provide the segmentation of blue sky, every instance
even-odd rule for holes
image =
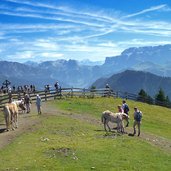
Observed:
[[[93,61],[103,61],[108,56],[115,56],[120,54],[125,49],[130,47],[153,46],[167,44],[171,44],[171,0],[0,0],[0,60],[23,62],[30,60],[35,61],[41,61],[63,59],[73,59],[80,60],[89,59]]]

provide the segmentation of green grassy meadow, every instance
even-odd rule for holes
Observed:
[[[47,102],[50,109],[51,108],[56,109],[56,112],[45,113],[41,116],[37,116],[36,112],[32,117],[36,117],[40,122],[32,127],[31,131],[22,134],[16,137],[14,141],[0,150],[0,171],[10,170],[31,171],[61,171],[65,170],[72,171],[80,170],[117,171],[161,171],[167,171],[171,170],[171,154],[170,152],[150,143],[141,137],[131,137],[126,134],[125,135],[121,135],[114,132],[107,133],[103,130],[103,126],[100,122],[101,112],[107,109],[117,112],[117,104],[121,104],[122,99],[104,98],[85,99],[81,98],[69,98],[64,100],[59,100]],[[157,137],[162,137],[171,142],[171,110],[166,108],[127,100],[127,102],[131,110],[130,113],[130,126],[129,131],[131,131],[132,123],[133,107],[136,106],[143,112],[142,132],[147,134],[154,135]]]

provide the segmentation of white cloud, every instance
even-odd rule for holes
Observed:
[[[119,47],[119,46],[124,48],[125,49],[126,47],[130,47],[137,46],[135,47],[139,46],[137,47],[144,46],[153,46],[160,45],[171,44],[171,39],[170,41],[168,40],[162,40],[164,41],[160,40],[155,41],[157,40],[152,40],[136,39],[131,39],[133,40],[125,41],[121,41],[117,43],[118,47]]]
[[[162,4],[157,6],[153,6],[135,13],[123,15],[121,12],[104,10],[91,9],[76,9],[66,6],[56,6],[52,4],[39,3],[36,1],[32,1],[24,0],[26,1],[14,0],[5,0],[8,2],[16,3],[16,7],[11,8],[1,5],[1,9],[0,13],[5,15],[28,18],[33,18],[38,23],[30,24],[24,24],[0,23],[1,32],[0,33],[0,39],[5,42],[0,42],[3,49],[5,49],[7,57],[18,59],[23,59],[31,58],[37,60],[40,58],[47,58],[51,57],[52,59],[65,58],[79,56],[82,58],[89,56],[93,59],[104,58],[107,56],[114,56],[120,54],[123,49],[132,46],[154,45],[158,44],[169,43],[171,42],[166,39],[171,37],[171,22],[153,18],[151,21],[146,19],[144,14],[159,12],[171,11],[169,7],[165,4]],[[141,20],[137,19],[141,14]],[[38,22],[40,18],[42,22]],[[121,37],[122,42],[118,37]],[[4,53],[1,49],[1,54]],[[154,41],[150,41],[154,39]]]
[[[114,43],[110,41],[106,42],[98,44],[100,46],[105,47],[103,48],[107,47],[116,48],[117,47],[116,43]]]
[[[60,53],[52,52],[46,52],[38,54],[42,57],[45,57],[45,59],[49,58],[53,58],[57,59],[63,57],[64,55]]]
[[[166,8],[166,4],[161,4],[163,5],[155,6],[151,7],[147,9],[145,9],[139,12],[131,14],[128,15],[123,17],[124,18],[129,18],[137,16],[143,14],[154,11],[160,10],[164,8]]]
[[[33,41],[33,46],[37,47],[41,49],[48,50],[54,50],[52,51],[57,50],[59,49],[57,44],[54,42],[50,42],[52,41],[41,39],[36,40],[34,43]]]
[[[17,52],[13,54],[9,55],[8,54],[8,59],[12,61],[21,60],[29,59],[33,59],[34,57],[34,52],[32,51],[23,51],[21,52]]]

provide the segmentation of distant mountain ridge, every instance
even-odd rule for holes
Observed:
[[[44,87],[45,84],[49,84],[53,85],[58,79],[62,86],[69,87],[81,87],[86,88],[90,86],[94,81],[100,78],[110,77],[114,74],[122,72],[128,69],[131,70],[150,72],[157,75],[162,76],[171,76],[171,45],[164,45],[162,46],[155,46],[141,47],[135,48],[135,47],[124,50],[120,55],[112,57],[107,57],[104,63],[100,65],[98,62],[96,66],[94,62],[86,61],[81,62],[74,60],[66,60],[62,59],[54,61],[47,61],[38,63],[30,61],[23,64],[15,62],[0,61],[0,77],[3,82],[4,78],[11,80],[15,84],[19,84],[23,83],[24,84],[33,83],[38,85],[38,87]]]
[[[154,96],[159,90],[161,88],[164,90],[165,94],[169,96],[171,99],[171,88],[170,90],[171,84],[171,78],[169,77],[162,77],[152,74],[148,72],[138,71],[126,70],[126,71],[116,74],[115,74],[108,78],[99,79],[95,81],[92,85],[92,86],[96,86],[98,88],[104,88],[106,84],[109,84],[111,88],[115,91],[130,92],[128,93],[138,94],[140,90],[141,89],[145,90],[150,96],[154,97]]]
[[[127,69],[133,69],[137,70],[142,71],[148,71],[161,76],[170,76],[171,70],[171,45],[161,45],[159,46],[153,46],[141,47],[135,48],[135,47],[124,50],[121,54],[121,55],[113,57],[107,57],[102,67],[107,70],[109,71],[108,73],[109,75],[111,70],[114,72],[112,73]],[[147,62],[152,64],[151,65],[155,65],[156,69],[154,71],[152,66],[150,67],[149,65],[148,70],[142,65]],[[163,68],[163,70],[160,70],[160,68]],[[159,69],[160,72],[156,71]],[[166,70],[167,72],[164,71]],[[138,64],[138,68],[137,66]]]
[[[31,84],[35,84],[40,88],[44,88],[44,85],[49,84],[53,86],[56,81],[59,81],[61,86],[66,87],[74,87],[72,86],[81,87],[88,87],[89,83],[94,81],[94,78],[92,74],[93,72],[92,66],[81,66],[74,60],[58,60],[56,61],[48,61],[40,63],[34,63],[34,65],[30,62],[25,64],[17,63],[19,62],[14,62],[0,61],[0,73],[0,78],[3,83],[4,79],[6,79],[10,80],[13,84],[18,85]]]
[[[52,78],[51,80],[47,74],[45,74],[45,71],[39,68],[34,67],[23,64],[16,62],[14,62],[0,61],[0,79],[2,82],[6,79],[10,81],[13,84],[11,85],[16,85],[33,84],[37,85],[40,89],[40,87],[43,88],[49,81],[52,82]],[[56,81],[54,80],[53,80],[54,83]]]

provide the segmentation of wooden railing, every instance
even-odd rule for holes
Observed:
[[[104,97],[109,97],[126,99],[144,102],[145,103],[154,104],[171,108],[171,104],[169,102],[168,104],[163,102],[157,101],[155,99],[151,98],[144,98],[138,95],[126,92],[118,91],[114,91],[108,88],[94,89],[76,88],[72,88],[61,88],[57,90],[56,89],[52,89],[48,91],[46,90],[32,92],[28,92],[32,102],[35,102],[36,98],[36,95],[39,94],[43,102],[44,101],[56,99],[59,99],[69,97],[80,97],[85,98]],[[0,108],[3,108],[4,104],[8,102],[9,102],[9,95],[7,94],[1,94],[0,97]],[[17,100],[23,98],[23,93],[19,92],[13,92],[12,95],[13,100]]]

